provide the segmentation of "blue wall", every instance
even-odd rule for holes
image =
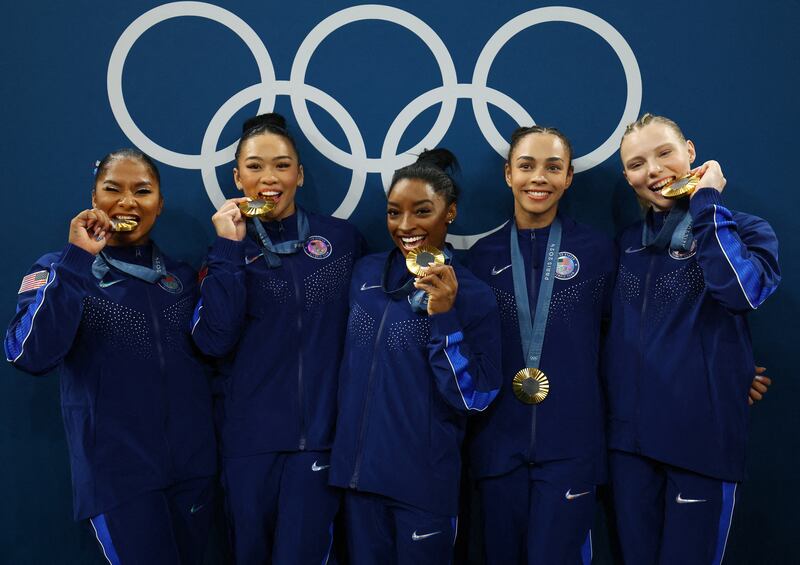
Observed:
[[[782,240],[783,287],[751,320],[757,358],[777,381],[768,399],[753,409],[748,479],[735,514],[728,554],[730,563],[788,563],[798,500],[794,481],[798,464],[798,413],[791,404],[800,391],[793,379],[799,288],[797,279],[798,245],[791,216],[799,206],[794,171],[797,132],[798,2],[687,2],[569,2],[570,8],[527,13],[548,5],[537,1],[403,2],[340,13],[327,32],[315,26],[354,4],[347,2],[228,2],[216,6],[185,2],[158,9],[159,3],[111,1],[29,2],[6,6],[0,24],[0,128],[0,181],[3,213],[4,275],[0,281],[0,319],[11,319],[20,277],[40,254],[64,246],[70,218],[89,205],[92,166],[106,151],[135,143],[161,161],[166,207],[155,236],[170,254],[198,264],[213,233],[209,219],[214,198],[234,196],[230,151],[222,151],[236,140],[240,122],[259,107],[283,112],[298,135],[307,178],[298,199],[309,208],[352,218],[376,250],[390,244],[384,228],[382,171],[390,171],[423,145],[445,145],[460,155],[465,193],[452,232],[465,237],[486,232],[507,220],[513,203],[502,178],[502,141],[520,120],[561,127],[574,141],[579,171],[563,205],[572,216],[612,233],[636,215],[636,203],[621,177],[616,148],[619,124],[645,110],[673,117],[696,143],[699,160],[719,159],[728,180],[725,197],[730,206],[768,218]],[[68,461],[60,416],[57,377],[32,378],[5,366],[0,367],[0,563],[97,563],[99,555],[83,524],[72,524]],[[489,38],[517,15],[523,19],[493,57]],[[478,120],[472,105],[487,98],[496,105]],[[308,98],[308,119],[303,119],[303,98]],[[374,17],[406,22],[410,29]],[[151,20],[137,19],[154,7]],[[611,562],[603,550],[597,562]]]

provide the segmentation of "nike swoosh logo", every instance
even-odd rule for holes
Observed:
[[[676,497],[675,501],[679,504],[700,503],[707,502],[707,500],[705,499],[683,499],[680,492]]]
[[[630,254],[640,252],[647,248],[643,246],[644,247],[637,248],[635,249],[631,247],[628,247],[625,251],[626,254]]]
[[[494,265],[491,272],[491,274],[495,276],[498,275],[513,265],[510,264],[506,266],[499,269],[497,269]]]
[[[263,253],[252,257],[246,257],[245,259],[245,263],[248,265],[252,263],[258,259],[259,258],[263,256]]]
[[[330,465],[318,465],[316,460],[315,460],[311,467],[311,471],[317,472],[325,469],[330,467]]]
[[[371,289],[381,288],[381,285],[373,285],[367,286],[366,283],[363,283],[360,290],[363,291],[365,291]]]
[[[190,510],[190,513],[193,514],[205,507],[205,504],[200,504],[202,505],[193,505]]]
[[[101,288],[107,288],[125,279],[115,279],[117,280],[105,281],[99,281],[98,286]]]
[[[441,531],[437,531],[429,533],[423,534],[418,534],[415,530],[412,535],[412,539],[413,541],[417,541],[425,539],[436,535],[441,533]]]
[[[571,500],[590,494],[591,491],[587,491],[579,493],[573,494],[571,493],[571,489],[570,489],[566,492],[565,497],[567,500]]]

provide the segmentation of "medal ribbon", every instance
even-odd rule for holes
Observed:
[[[668,243],[670,250],[690,252],[694,239],[692,233],[692,218],[689,212],[689,198],[682,198],[677,200],[669,212],[660,231],[656,235],[653,228],[653,208],[649,209],[643,222],[642,247],[653,247],[661,250],[666,249]]]
[[[165,266],[163,256],[155,243],[152,243],[152,268],[126,262],[110,257],[105,251],[101,251],[96,257],[92,266],[92,273],[98,280],[102,280],[110,270],[114,270],[149,283],[155,283],[159,281],[167,275],[166,267]]]
[[[279,255],[288,255],[296,253],[302,248],[305,241],[309,236],[310,230],[307,217],[301,207],[296,208],[298,239],[274,244],[267,233],[261,221],[256,218],[247,221],[247,228],[249,232],[255,231],[254,237],[259,241],[264,257],[268,264],[269,268],[277,268],[282,264]]]
[[[545,252],[545,261],[543,266],[534,318],[531,321],[531,315],[526,278],[526,270],[519,244],[516,223],[512,217],[511,224],[510,246],[515,299],[517,307],[518,318],[523,351],[526,357],[526,368],[539,368],[553,288],[562,232],[562,226],[560,220],[557,216],[551,225]]]
[[[412,276],[409,280],[400,287],[393,290],[388,289],[390,269],[396,255],[401,252],[396,248],[389,253],[385,263],[381,281],[381,287],[384,293],[395,299],[401,298],[407,296],[413,311],[422,314],[427,314],[427,308],[428,296],[426,291],[414,288],[415,277]],[[445,264],[450,264],[452,260],[452,252],[446,244],[442,252],[445,257]]]

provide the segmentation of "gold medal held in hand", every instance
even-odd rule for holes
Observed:
[[[244,202],[240,202],[238,206],[243,215],[250,218],[264,217],[274,210],[275,206],[275,202],[271,200],[257,199]]]
[[[432,246],[421,246],[408,252],[406,259],[406,264],[409,271],[416,276],[422,276],[424,269],[434,264],[445,264],[445,256],[440,250]]]
[[[519,371],[514,377],[512,383],[512,388],[515,395],[519,400],[527,404],[537,404],[542,402],[547,396],[549,392],[549,381],[546,375],[538,368],[526,368]]]
[[[138,225],[138,221],[131,219],[125,219],[111,218],[111,232],[129,232],[134,230]]]
[[[663,197],[672,199],[681,197],[693,193],[700,181],[700,177],[696,176],[691,173],[673,181],[663,188],[660,193]]]

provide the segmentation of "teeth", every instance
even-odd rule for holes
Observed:
[[[540,197],[547,196],[549,193],[545,191],[526,191],[526,193],[535,197]]]
[[[259,192],[259,195],[267,197],[279,196],[281,193],[278,191],[261,191],[263,192]]]
[[[663,188],[675,180],[675,177],[668,177],[654,184],[649,187],[651,191],[657,191]]]
[[[114,218],[122,220],[131,220],[135,221],[139,220],[137,216],[129,215],[115,215]]]
[[[405,243],[412,243],[417,242],[422,240],[426,236],[415,236],[411,237],[401,237],[401,240]]]

